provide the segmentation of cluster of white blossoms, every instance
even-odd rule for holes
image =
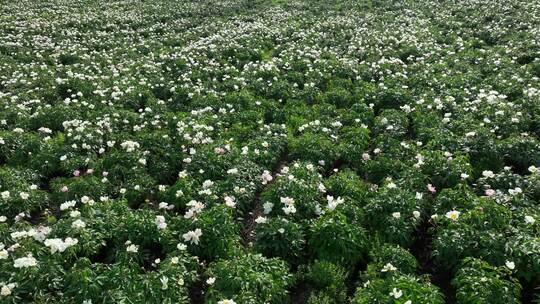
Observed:
[[[283,205],[284,203],[284,207],[282,207],[283,212],[287,215],[296,213],[296,209],[294,203],[295,205],[295,201],[293,198],[287,197],[282,197],[281,196],[280,201]]]
[[[132,141],[125,141],[120,144],[120,145],[122,148],[126,150],[126,152],[132,152],[139,148],[140,148],[140,144],[138,142]]]
[[[0,295],[3,296],[8,296],[12,294],[13,290],[17,285],[16,283],[10,283],[8,284],[2,284],[2,286],[0,290]]]
[[[185,212],[184,218],[189,219],[193,217],[202,212],[206,205],[201,202],[193,200],[191,200],[185,205],[190,208]]]
[[[27,256],[15,259],[13,265],[13,267],[18,268],[24,268],[33,267],[37,266],[37,260],[31,255],[33,254],[28,254]]]
[[[155,219],[155,223],[157,227],[157,228],[161,230],[166,228],[167,226],[167,224],[164,216],[158,215]]]
[[[265,185],[272,181],[273,180],[273,176],[272,175],[268,170],[264,170],[261,176],[262,184]]]
[[[234,196],[225,196],[224,201],[225,199],[225,205],[231,208],[235,208],[236,207],[236,203],[235,198]]]
[[[183,238],[185,242],[189,242],[192,244],[198,245],[199,243],[200,238],[202,235],[202,230],[198,228],[192,231],[189,231],[181,236],[183,237]]]
[[[63,253],[61,252],[63,252],[70,247],[75,245],[78,244],[78,240],[75,238],[68,237],[63,240],[59,238],[47,239],[44,241],[44,245],[50,248],[50,252],[53,254],[57,252]]]
[[[125,242],[126,247],[126,251],[132,253],[137,253],[139,249],[139,245],[134,244],[130,241],[129,240]]]
[[[336,198],[335,198],[332,196],[328,195],[327,198],[327,208],[330,210],[334,210],[336,207],[344,202],[344,199],[340,197]]]
[[[385,264],[381,270],[381,272],[392,272],[397,270],[397,268],[390,263],[386,263],[388,264]]]

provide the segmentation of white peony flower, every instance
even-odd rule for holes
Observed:
[[[132,152],[136,149],[140,147],[140,144],[136,142],[132,141],[126,141],[120,144],[120,146],[128,152]]]
[[[37,266],[37,260],[30,254],[29,254],[25,257],[15,259],[13,266],[16,268],[24,268],[33,267]]]
[[[200,237],[202,236],[202,232],[201,229],[197,228],[196,230],[192,231],[188,231],[187,233],[183,234],[184,241],[189,242],[192,244],[196,244],[196,246],[199,242]]]
[[[72,238],[68,237],[63,241],[62,239],[56,238],[51,239],[47,239],[44,241],[44,245],[51,248],[50,249],[52,254],[58,252],[62,253],[63,252],[68,248],[77,244],[79,240]]]
[[[515,269],[515,263],[512,261],[507,261],[506,260],[505,265],[508,269],[513,270]]]
[[[296,213],[297,210],[296,209],[294,205],[288,205],[282,208],[282,209],[285,214],[288,215],[292,213],[292,214]]]
[[[333,196],[328,195],[327,198],[328,205],[327,206],[328,209],[333,210],[340,204],[342,204],[344,201],[344,199],[340,197],[339,196],[336,200]]]
[[[266,217],[262,217],[260,216],[256,218],[255,221],[258,224],[263,224],[267,222],[267,218]]]
[[[495,176],[494,172],[489,170],[485,170],[482,172],[482,176],[486,177],[487,178],[494,178]]]
[[[7,259],[9,255],[8,251],[5,249],[1,249],[0,252],[0,260]]]
[[[392,296],[396,299],[400,298],[403,294],[404,293],[400,290],[396,288],[393,288],[392,293],[391,291],[390,296]]]
[[[381,270],[381,272],[397,271],[396,270],[398,269],[390,263],[387,263]]]
[[[156,216],[155,223],[158,229],[164,229],[168,226],[167,225],[165,221],[165,217],[163,216]]]
[[[184,244],[180,243],[177,245],[177,249],[181,251],[185,251],[187,248],[188,247]]]
[[[456,220],[459,218],[460,214],[460,212],[455,210],[453,210],[448,212],[444,215],[448,218],[455,221]]]
[[[524,218],[526,223],[529,224],[533,224],[535,223],[535,219],[531,216],[527,215]]]
[[[273,178],[271,174],[268,170],[264,170],[261,176],[262,184],[265,185],[271,181],[273,180]]]
[[[8,191],[4,191],[0,193],[0,194],[2,198],[2,199],[6,200],[10,198],[10,192]]]
[[[274,204],[270,202],[265,202],[263,205],[264,210],[263,211],[264,214],[268,214],[272,211]]]
[[[12,289],[16,287],[16,284],[15,283],[11,283],[9,284],[3,285],[1,289],[0,290],[0,295],[3,296],[8,296],[12,294]]]
[[[237,207],[236,206],[235,198],[231,196],[225,196],[225,202],[226,206],[233,208]]]
[[[139,246],[134,244],[129,244],[131,245],[127,246],[126,251],[128,252],[137,253],[139,248]]]
[[[86,223],[80,219],[75,220],[72,224],[71,227],[77,229],[84,228],[86,227]]]

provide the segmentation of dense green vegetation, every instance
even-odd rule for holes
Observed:
[[[237,303],[476,304],[531,303],[540,300],[540,116],[540,2],[536,0],[428,0],[422,1],[354,0],[231,0],[141,1],[24,0],[0,2],[0,303]]]

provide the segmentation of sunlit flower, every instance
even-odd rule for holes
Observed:
[[[327,197],[327,201],[328,203],[327,208],[330,210],[334,210],[338,205],[343,203],[344,201],[344,199],[340,197],[336,198],[335,198],[332,196],[328,195]]]
[[[485,170],[482,172],[482,176],[486,177],[487,178],[494,178],[495,176],[494,172],[489,170]]]
[[[164,229],[168,226],[167,225],[165,221],[165,217],[163,216],[156,216],[155,223],[158,229]]]
[[[8,191],[4,191],[0,193],[0,195],[2,198],[2,199],[6,200],[10,198],[10,192]]]
[[[127,246],[126,249],[127,252],[136,253],[138,252],[139,248],[139,246],[134,244],[131,244]]]
[[[396,299],[400,298],[403,294],[403,293],[400,289],[394,288],[393,288],[390,294],[390,296],[392,296]]]
[[[44,245],[51,248],[50,249],[51,253],[53,254],[57,252],[63,253],[61,252],[63,252],[68,248],[77,244],[78,244],[78,240],[75,238],[68,237],[64,240],[63,240],[59,238],[47,239],[44,241]]]
[[[236,206],[235,198],[230,196],[225,196],[225,205],[232,208],[235,208]]]
[[[194,244],[198,245],[200,237],[202,236],[202,232],[201,229],[198,228],[193,231],[188,231],[187,233],[183,234],[184,241],[187,242],[191,242],[189,243]]]
[[[455,210],[453,210],[448,212],[444,215],[448,218],[455,221],[456,220],[459,218],[460,214],[460,212]]]
[[[496,193],[495,190],[491,189],[487,189],[486,191],[485,189],[485,195],[489,197],[494,195]]]
[[[513,270],[515,269],[515,263],[512,261],[507,261],[506,260],[505,265],[508,269]]]
[[[85,228],[86,227],[86,223],[80,219],[75,220],[72,224],[71,227],[77,229]]]
[[[3,296],[8,296],[12,294],[12,290],[16,287],[16,284],[14,283],[10,283],[2,286],[0,290],[0,295]]]
[[[259,216],[260,217],[257,217],[254,221],[258,224],[263,224],[267,222],[267,218]]]
[[[177,249],[181,251],[185,251],[187,248],[188,247],[184,244],[180,243],[177,245]]]
[[[271,181],[273,180],[272,174],[267,170],[264,170],[261,176],[262,184],[265,185]]]
[[[381,268],[381,272],[382,272],[396,271],[398,269],[390,263],[386,263],[388,264],[384,265],[382,269]]]
[[[37,266],[37,260],[30,254],[29,254],[25,257],[23,257],[15,259],[14,262],[13,267],[18,268],[24,268],[33,267]]]
[[[26,200],[29,198],[29,194],[26,192],[20,192],[19,194],[21,198],[21,199]]]
[[[534,224],[535,222],[535,218],[531,217],[533,216],[526,215],[524,218],[526,223],[529,224]]]

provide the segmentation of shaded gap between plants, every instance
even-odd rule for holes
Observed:
[[[288,161],[287,157],[288,153],[288,149],[284,149],[282,154],[272,170],[272,180],[265,185],[259,190],[258,190],[252,203],[249,211],[244,218],[242,225],[241,235],[243,242],[246,247],[254,240],[253,231],[256,225],[255,220],[258,217],[263,214],[263,210],[261,202],[261,195],[269,186],[275,182],[277,175],[287,163]]]
[[[416,232],[416,238],[410,250],[417,260],[420,267],[419,271],[421,275],[428,275],[432,283],[438,287],[445,297],[445,303],[450,304],[456,304],[455,291],[451,283],[451,275],[449,271],[444,269],[433,260],[432,253],[432,247],[433,237],[429,232],[430,225],[428,220],[424,219],[418,230]]]

